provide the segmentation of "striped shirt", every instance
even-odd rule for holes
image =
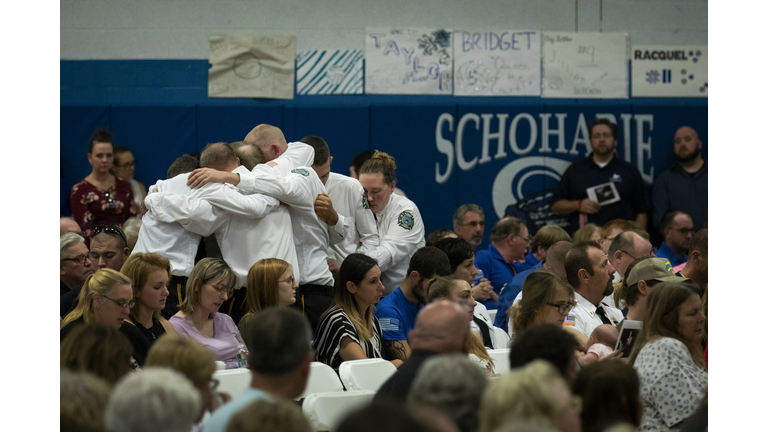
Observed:
[[[361,342],[359,338],[355,327],[352,321],[339,305],[333,305],[322,317],[315,332],[313,346],[316,352],[316,361],[324,363],[330,366],[338,372],[339,366],[343,361],[340,356],[341,342],[344,337],[348,337],[362,348],[368,358],[382,358],[382,331],[378,319],[373,315],[374,334],[372,338]]]

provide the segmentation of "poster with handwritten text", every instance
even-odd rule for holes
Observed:
[[[208,97],[231,98],[266,98],[293,99],[294,93],[295,51],[295,35],[213,35],[209,37],[211,67],[208,72]]]
[[[628,35],[623,33],[577,33],[543,32],[542,37],[542,55],[543,59],[542,84],[542,97],[551,98],[628,98]]]
[[[366,28],[365,75],[365,94],[405,94],[409,95],[436,94],[450,95],[453,91],[453,62],[452,35],[450,30],[438,29],[412,29]]]
[[[454,96],[539,96],[541,92],[541,32],[531,31],[491,30],[456,30],[454,34]]]
[[[632,65],[632,97],[708,97],[708,51],[707,46],[687,45],[675,45],[671,46],[647,45],[640,46],[634,45],[632,49],[631,57]]]

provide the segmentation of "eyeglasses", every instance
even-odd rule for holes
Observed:
[[[86,260],[89,260],[89,256],[84,254],[80,255],[73,258],[67,258],[60,260],[63,261],[75,261],[79,264],[81,265],[85,264]]]
[[[231,298],[234,292],[234,288],[230,288],[213,285],[213,284],[209,282],[205,282],[215,289],[219,294],[226,293],[227,296]]]
[[[116,304],[119,308],[126,308],[126,307],[130,309],[134,307],[136,302],[132,301],[128,301],[124,300],[117,301],[106,296],[101,296],[103,297],[110,300]]]
[[[292,285],[295,283],[295,278],[296,277],[292,276],[290,278],[283,280],[279,280],[279,282],[283,282],[288,283]]]
[[[593,139],[598,139],[602,137],[608,139],[613,138],[613,134],[608,132],[606,132],[602,134],[598,133],[592,134],[591,137]]]
[[[461,226],[469,226],[473,228],[482,227],[486,226],[484,221],[473,221],[471,222],[461,224]]]
[[[216,391],[219,385],[219,380],[215,379],[216,378],[211,378],[211,379],[209,382],[209,387],[212,392]]]
[[[558,308],[558,313],[563,314],[569,313],[574,307],[574,303],[565,303],[561,304],[547,303],[549,305]]]
[[[91,231],[91,240],[97,235],[103,232],[114,236],[117,235],[123,240],[123,244],[127,246],[127,241],[125,236],[123,232],[119,228],[112,226],[98,226]]]
[[[528,243],[531,243],[532,241],[532,237],[530,235],[526,237],[523,237],[518,235],[514,235],[514,237],[517,237]]]

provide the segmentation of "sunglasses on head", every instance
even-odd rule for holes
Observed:
[[[107,234],[115,236],[116,235],[120,237],[123,241],[125,246],[127,244],[127,240],[123,232],[119,228],[112,226],[100,226],[95,228],[91,232],[91,239],[92,239],[99,234],[103,232]]]

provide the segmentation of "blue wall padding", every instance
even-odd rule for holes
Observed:
[[[550,113],[549,129],[557,129],[557,114],[566,114],[564,133],[566,150],[571,150],[580,114],[589,123],[597,113],[609,113],[616,117],[619,129],[618,156],[625,158],[623,114],[630,116],[629,131],[630,157],[633,164],[639,167],[636,115],[652,115],[654,125],[643,123],[642,140],[651,143],[651,155],[643,155],[644,172],[649,173],[652,166],[656,176],[673,163],[673,134],[682,125],[694,126],[704,144],[703,156],[707,159],[708,131],[706,99],[655,99],[593,100],[487,97],[349,95],[319,96],[297,96],[294,100],[235,99],[208,99],[207,94],[207,60],[137,60],[133,61],[61,61],[61,177],[63,182],[75,183],[91,172],[86,158],[88,138],[98,126],[110,129],[117,143],[131,148],[137,160],[136,177],[147,186],[164,177],[170,163],[182,154],[200,151],[209,142],[242,140],[255,125],[266,123],[282,128],[288,141],[300,140],[304,135],[319,135],[329,143],[334,160],[331,170],[347,175],[353,156],[366,149],[386,151],[396,158],[399,185],[418,206],[425,220],[427,233],[439,228],[452,228],[451,215],[460,204],[473,202],[482,206],[486,214],[485,242],[498,218],[494,209],[492,188],[500,171],[523,157],[537,163],[517,171],[512,185],[504,186],[525,195],[556,186],[557,180],[539,173],[584,156],[589,146],[577,145],[578,155],[556,153],[558,137],[547,137],[551,153],[542,152],[542,114]],[[436,163],[441,173],[446,171],[447,156],[438,150],[437,128],[440,115],[452,117],[453,129],[445,122],[440,129],[443,139],[448,140],[455,156],[458,126],[462,117],[469,114],[492,114],[489,132],[494,134],[499,128],[497,114],[506,114],[504,142],[505,156],[497,159],[497,140],[490,140],[488,152],[491,160],[464,171],[454,159],[451,175],[442,183],[436,182]],[[520,113],[527,113],[534,119],[537,135],[533,149],[527,154],[514,154],[508,137],[512,121]],[[468,160],[482,155],[483,118],[477,130],[473,122],[468,122],[463,135],[464,156]],[[532,132],[527,120],[519,120],[515,135],[519,149],[527,145]],[[520,185],[513,183],[526,178]]]

